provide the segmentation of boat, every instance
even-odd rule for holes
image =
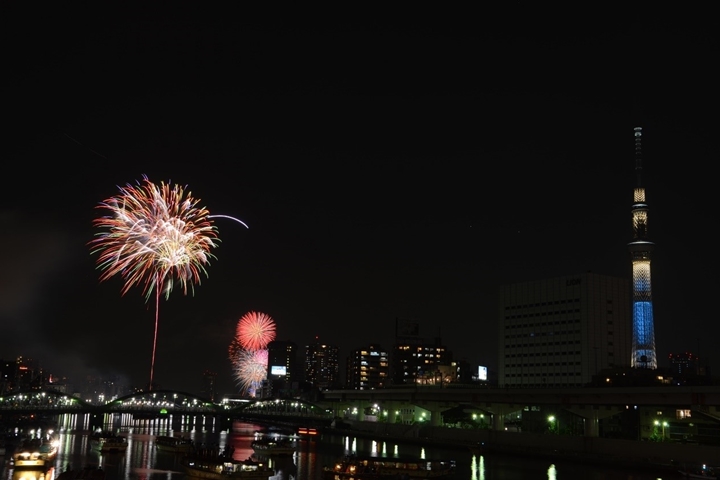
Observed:
[[[270,468],[266,463],[255,461],[249,458],[246,460],[234,460],[230,456],[218,455],[207,455],[205,456],[191,456],[185,457],[181,463],[184,472],[190,477],[208,480],[223,480],[232,479],[243,480],[247,479],[256,480],[266,480],[275,475],[274,469]]]
[[[57,439],[51,436],[43,439],[37,438],[32,438],[24,440],[17,448],[13,454],[13,465],[15,469],[44,469],[50,467],[56,456],[59,443]]]
[[[24,468],[12,470],[10,475],[4,476],[5,480],[52,480],[55,476],[55,468],[52,466],[48,467],[36,468],[37,467],[29,468]]]
[[[250,442],[254,452],[258,454],[267,456],[274,455],[292,455],[296,450],[297,443],[288,438],[276,436],[261,436]]]
[[[689,465],[684,464],[678,468],[678,472],[685,478],[693,478],[711,480],[717,480],[720,476],[720,470],[706,464]]]
[[[155,446],[157,451],[187,454],[193,452],[195,448],[194,442],[188,438],[180,436],[165,436],[159,435],[155,437]]]
[[[126,451],[128,447],[128,443],[126,438],[121,436],[110,433],[100,433],[92,436],[90,440],[90,444],[92,448],[103,453],[121,453]]]
[[[456,461],[443,461],[420,459],[398,459],[371,457],[346,456],[338,461],[332,466],[325,466],[323,470],[325,479],[336,480],[350,479],[354,480],[373,479],[447,479],[454,475],[456,468]]]

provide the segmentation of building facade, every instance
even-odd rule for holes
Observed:
[[[337,346],[316,342],[306,346],[305,357],[305,381],[317,388],[321,390],[325,390],[339,387],[339,361],[338,357],[339,351]]]
[[[299,385],[302,380],[302,372],[298,360],[298,348],[297,344],[291,341],[281,341],[275,340],[268,343],[267,348],[268,353],[267,374],[267,383],[263,389],[262,398],[272,397],[279,398],[292,396],[299,389]]]
[[[499,304],[498,385],[505,386],[540,387],[567,386],[582,386],[591,383],[593,375],[604,369],[628,365],[632,342],[630,288],[628,279],[589,273],[507,285],[500,288]]]
[[[384,388],[388,386],[390,369],[389,364],[389,356],[387,351],[378,345],[372,344],[366,347],[357,349],[351,352],[347,360],[346,377],[346,388],[358,390],[368,390]]]
[[[447,383],[456,381],[458,374],[457,366],[452,362],[452,354],[441,343],[441,339],[436,339],[434,343],[427,342],[417,343],[396,343],[393,348],[391,358],[392,385],[409,384],[436,384],[441,381]]]
[[[433,340],[429,340],[420,336],[420,328],[417,322],[410,319],[396,318],[395,327],[395,341],[390,358],[390,383],[394,385],[415,384],[434,384],[454,382],[458,380],[459,366],[453,363],[452,354],[443,344],[439,336]]]
[[[213,402],[215,402],[218,398],[218,394],[216,388],[216,383],[217,373],[209,370],[205,370],[202,375],[202,380],[201,395],[205,398]]]

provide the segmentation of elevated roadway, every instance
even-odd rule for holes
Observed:
[[[437,426],[442,425],[442,412],[461,406],[473,408],[489,414],[492,418],[492,427],[496,430],[505,430],[504,419],[507,414],[523,409],[541,406],[562,408],[585,419],[586,436],[598,436],[598,420],[617,414],[626,409],[660,409],[696,412],[720,421],[720,386],[595,387],[563,388],[445,388],[421,387],[379,389],[375,390],[334,390],[324,392],[324,401],[337,417],[347,417],[350,411],[356,420],[364,420],[365,412],[370,408],[387,413],[389,422],[396,423],[401,412],[416,409],[428,412],[430,425]]]

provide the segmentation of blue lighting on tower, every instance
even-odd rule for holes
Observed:
[[[641,174],[642,170],[641,153],[641,146],[642,128],[635,127],[635,142],[637,185],[634,191],[632,210],[633,241],[628,244],[632,258],[633,292],[633,333],[631,366],[635,368],[642,368],[657,369],[657,360],[655,346],[651,283],[651,254],[654,244],[648,240],[648,207],[645,197],[645,190],[642,184]]]

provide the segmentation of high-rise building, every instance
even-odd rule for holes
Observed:
[[[498,385],[505,386],[541,387],[588,385],[599,370],[628,365],[627,359],[631,349],[630,285],[627,279],[589,273],[507,285],[501,288],[499,298]]]
[[[637,184],[634,190],[634,202],[632,206],[632,240],[628,245],[632,261],[632,292],[633,328],[631,362],[631,367],[637,368],[658,369],[655,345],[652,292],[651,288],[651,254],[653,250],[654,244],[648,240],[648,205],[646,204],[645,191],[642,180],[642,151],[641,147],[642,133],[642,127],[636,127],[634,131],[635,137],[635,168],[637,179]]]
[[[448,382],[457,380],[456,366],[452,363],[452,355],[441,342],[439,338],[433,343],[425,342],[419,344],[409,343],[396,343],[393,348],[391,359],[392,385],[406,384],[435,384],[441,381]]]
[[[339,387],[339,376],[338,347],[319,342],[316,337],[315,343],[306,346],[305,357],[305,381],[322,390]]]
[[[217,373],[206,369],[203,373],[202,384],[202,389],[201,393],[204,398],[211,401],[211,402],[215,402],[217,397],[216,386],[216,381]]]
[[[447,350],[439,336],[433,340],[428,340],[420,336],[419,324],[412,320],[396,318],[395,335],[395,341],[390,359],[390,367],[391,383],[395,385],[408,384],[435,384],[441,382],[457,381],[457,369],[452,360],[452,353]]]
[[[16,383],[16,389],[21,390],[41,390],[44,386],[44,375],[43,370],[39,363],[31,358],[27,358],[20,356],[16,359],[17,370]]]
[[[347,388],[358,390],[367,390],[384,388],[388,386],[389,372],[389,359],[388,352],[378,345],[372,344],[364,348],[360,348],[352,351],[347,361],[347,371],[346,380]]]
[[[0,359],[0,394],[7,393],[17,389],[18,367],[18,363],[12,360],[8,361]]]
[[[677,354],[669,354],[670,371],[675,375],[680,376],[687,376],[698,375],[699,371],[699,359],[690,352],[685,352]]]
[[[267,389],[262,396],[272,396],[276,398],[281,398],[291,396],[294,391],[298,390],[302,375],[298,362],[298,349],[297,344],[291,341],[283,341],[275,340],[268,343],[267,348],[268,353],[267,374]]]

